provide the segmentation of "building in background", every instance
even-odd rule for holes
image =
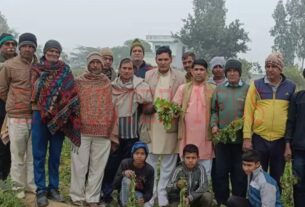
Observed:
[[[145,61],[149,63],[154,66],[156,65],[155,60],[155,54],[157,49],[162,46],[168,46],[172,51],[172,58],[173,56],[172,67],[175,68],[183,70],[181,58],[186,49],[186,46],[179,40],[174,38],[170,35],[146,35],[146,41],[150,43],[151,45],[152,53],[146,53],[145,56]]]

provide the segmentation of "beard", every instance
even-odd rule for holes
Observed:
[[[7,50],[3,53],[2,53],[4,57],[8,59],[16,56],[17,54],[16,55],[16,50],[12,49],[9,49]]]

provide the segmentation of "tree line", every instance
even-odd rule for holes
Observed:
[[[183,26],[178,32],[171,34],[176,38],[180,40],[190,50],[202,56],[208,61],[215,56],[223,56],[226,58],[236,58],[238,54],[247,52],[250,49],[247,44],[250,40],[248,33],[245,29],[243,23],[238,19],[226,24],[226,17],[227,9],[225,5],[225,0],[193,0],[193,12],[188,15],[183,21]],[[284,57],[286,69],[284,73],[298,84],[302,85],[302,78],[300,72],[304,65],[305,53],[305,0],[286,0],[286,3],[281,0],[277,4],[273,13],[274,25],[270,30],[270,35],[275,39],[271,50],[281,52]],[[69,53],[63,53],[62,58],[71,65],[72,68],[80,69],[86,66],[85,62],[87,54],[93,51],[100,50],[101,46],[95,47],[88,47],[80,44]],[[123,45],[117,46],[111,48],[114,55],[114,65],[116,66],[121,59],[129,56],[129,49],[132,40],[126,40]],[[242,59],[244,69],[243,78],[248,79],[250,71],[260,73],[262,70],[258,62],[252,62]],[[5,32],[11,32],[17,37],[19,33],[10,28],[5,17],[0,10],[0,33]],[[148,42],[142,40],[146,52],[151,52],[151,48]],[[301,61],[301,66],[295,65],[296,57]],[[42,54],[41,45],[37,50],[38,55]]]

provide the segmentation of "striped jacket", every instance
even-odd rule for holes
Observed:
[[[273,141],[284,137],[286,125],[288,114],[288,106],[296,87],[294,83],[286,79],[284,75],[283,77],[284,78],[274,93],[273,88],[267,83],[266,83],[264,78],[259,79],[251,83],[247,94],[244,112],[244,128],[243,130],[244,138],[251,138],[253,133],[255,133],[269,141]]]
[[[281,203],[280,194],[279,189],[276,182],[269,174],[264,171],[263,171],[261,167],[259,167],[252,173],[250,177],[251,177],[249,184],[248,191],[248,198],[251,205],[251,207],[284,207]]]
[[[198,164],[193,168],[195,169],[188,169],[185,165],[183,161],[182,164],[177,167],[176,168],[172,174],[171,178],[168,183],[167,188],[168,195],[171,200],[179,200],[179,190],[176,185],[178,181],[182,178],[186,179],[187,183],[188,193],[188,197],[190,201],[196,200],[198,198],[204,193],[207,192],[208,188],[208,182],[206,173],[204,167]]]

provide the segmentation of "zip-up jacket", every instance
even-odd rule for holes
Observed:
[[[305,150],[305,97],[305,91],[303,90],[298,92],[294,95],[293,96],[289,106],[288,117],[286,129],[286,133],[285,137],[286,141],[291,143],[293,151],[294,150]]]
[[[244,113],[244,129],[243,127],[244,138],[251,138],[253,133],[257,134],[263,138],[268,141],[272,141],[277,140],[284,137],[285,134],[286,124],[288,113],[288,106],[296,87],[294,83],[286,79],[284,75],[282,75],[282,81],[274,93],[272,88],[269,84],[265,82],[263,78],[256,80],[252,83],[251,83],[247,94]]]
[[[275,180],[267,173],[260,167],[259,167],[251,174],[250,179],[248,191],[248,198],[251,205],[251,207],[283,207],[281,203],[281,198],[280,194],[279,189]]]
[[[191,201],[195,200],[200,197],[203,193],[207,192],[208,188],[208,181],[206,173],[204,167],[198,164],[191,170],[186,167],[183,161],[182,164],[177,167],[176,168],[172,174],[171,178],[168,183],[167,187],[167,191],[169,195],[170,198],[174,200],[179,200],[179,194],[180,190],[178,189],[176,184],[181,178],[185,178],[187,182],[188,196],[189,200]]]

